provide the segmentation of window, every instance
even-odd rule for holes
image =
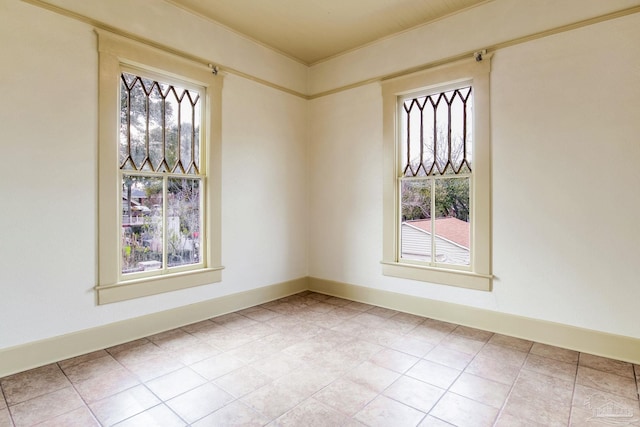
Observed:
[[[384,184],[384,235],[383,274],[417,280],[485,290],[491,290],[490,222],[489,76],[491,56],[485,55],[481,62],[470,59],[383,82],[385,179]]]
[[[221,79],[204,66],[147,46],[105,32],[99,31],[100,73],[99,188],[99,265],[98,304],[107,303],[221,281],[220,250],[220,111]]]

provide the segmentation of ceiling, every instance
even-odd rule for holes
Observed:
[[[215,21],[235,31],[246,35],[259,42],[284,53],[306,64],[312,64],[346,51],[460,11],[488,0],[166,0],[178,6]]]

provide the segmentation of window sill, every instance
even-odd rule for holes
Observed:
[[[221,281],[221,274],[223,267],[215,267],[192,271],[182,272],[148,278],[138,279],[120,282],[116,284],[99,286],[95,288],[97,293],[98,305],[100,305],[142,297],[192,287],[209,284]]]
[[[459,287],[477,290],[488,291],[492,291],[492,285],[493,275],[485,275],[466,271],[437,268],[417,265],[382,261],[383,275],[407,279]]]

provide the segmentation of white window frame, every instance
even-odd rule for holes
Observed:
[[[206,66],[102,30],[96,30],[98,37],[99,65],[99,77],[98,216],[98,283],[96,287],[98,305],[213,283],[221,281],[221,170],[221,105],[222,75],[216,75]],[[137,275],[129,276],[121,274],[120,267],[121,256],[120,245],[121,237],[120,224],[122,213],[120,195],[121,188],[118,160],[120,74],[130,69],[142,69],[152,74],[191,83],[204,88],[202,131],[202,169],[204,176],[202,248],[202,263],[196,268],[188,269],[162,270],[153,276]]]
[[[491,254],[491,162],[490,139],[490,85],[491,54],[486,54],[480,62],[472,58],[451,63],[416,73],[382,82],[383,109],[383,248],[382,271],[384,275],[420,281],[487,291],[492,289]],[[472,181],[470,187],[471,221],[470,267],[464,268],[433,266],[400,258],[401,217],[400,212],[400,180],[402,173],[400,162],[400,148],[399,109],[398,104],[410,94],[434,93],[469,84],[473,87],[473,139]]]

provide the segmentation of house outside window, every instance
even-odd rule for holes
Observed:
[[[384,228],[383,274],[421,281],[485,290],[491,290],[491,269],[489,79],[491,55],[485,55],[481,62],[472,58],[383,82],[383,97],[385,177],[383,190]]]
[[[99,304],[107,303],[221,281],[220,247],[220,120],[221,76],[215,75],[205,66],[104,31],[98,31],[100,63],[99,198],[99,282],[96,287]]]

